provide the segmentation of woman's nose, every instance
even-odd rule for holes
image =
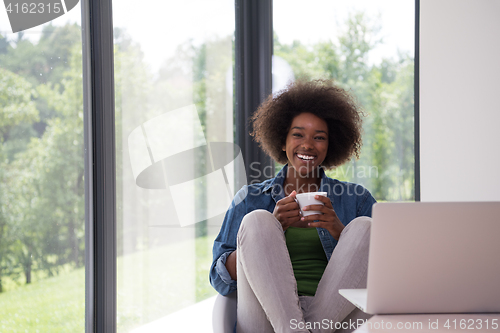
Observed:
[[[314,146],[312,140],[312,139],[306,137],[305,139],[304,137],[304,140],[302,144],[302,146],[304,149],[308,149],[308,150],[313,148]]]

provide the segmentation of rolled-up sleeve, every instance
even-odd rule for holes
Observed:
[[[236,286],[236,281],[232,279],[225,265],[226,263],[227,258],[232,252],[233,251],[229,252],[226,252],[221,255],[218,259],[215,267],[216,271],[219,275],[222,280],[222,281],[231,286]]]

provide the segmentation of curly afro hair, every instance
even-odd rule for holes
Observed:
[[[330,80],[318,80],[310,81],[299,80],[290,84],[276,96],[270,95],[259,107],[252,117],[253,131],[250,133],[268,155],[279,163],[284,164],[288,162],[286,152],[282,150],[292,122],[295,116],[305,112],[311,113],[324,120],[328,124],[329,140],[327,156],[321,165],[328,169],[339,166],[348,161],[354,154],[358,159],[362,143],[361,133],[363,112],[355,97],[347,91],[337,86]]]

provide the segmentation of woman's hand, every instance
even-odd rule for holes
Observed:
[[[321,201],[325,204],[323,205],[318,204],[314,205],[310,205],[303,208],[304,211],[312,210],[319,211],[324,214],[315,214],[303,217],[302,217],[301,221],[307,221],[309,227],[320,227],[326,229],[332,236],[334,238],[338,240],[342,231],[345,227],[339,219],[332,206],[330,199],[326,196],[316,195],[314,199]],[[319,222],[312,222],[317,220]]]
[[[237,279],[237,252],[236,250],[229,254],[229,255],[226,260],[226,265],[225,263],[226,268],[232,279],[236,281]]]
[[[277,202],[273,212],[273,214],[275,217],[281,224],[284,231],[292,224],[300,221],[301,216],[300,215],[300,209],[298,204],[295,200],[296,192],[295,189],[289,196],[285,197]]]

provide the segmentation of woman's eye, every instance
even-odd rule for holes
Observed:
[[[298,133],[293,133],[292,136],[299,137],[303,136],[302,135]]]
[[[324,137],[318,137],[315,139],[322,140],[326,140],[326,138]]]

